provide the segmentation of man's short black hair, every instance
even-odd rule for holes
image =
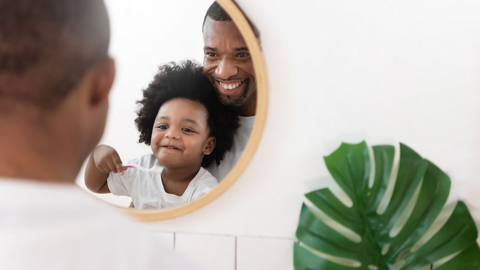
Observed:
[[[207,11],[203,21],[202,28],[207,18],[208,17],[215,21],[232,21],[231,17],[227,14],[223,8],[216,2],[213,2]]]
[[[165,65],[160,66],[158,72],[147,88],[143,90],[143,99],[137,102],[139,105],[135,122],[140,133],[139,142],[150,145],[152,132],[155,119],[160,108],[165,102],[177,98],[183,98],[201,103],[206,109],[208,113],[208,117],[207,122],[209,126],[210,132],[209,136],[214,136],[216,139],[216,146],[210,155],[205,155],[202,162],[202,167],[207,167],[214,162],[219,165],[226,152],[232,148],[235,132],[239,126],[239,121],[238,116],[235,110],[222,105],[216,96],[215,90],[210,82],[204,75],[202,66],[191,61],[185,61],[178,64],[171,62]]]
[[[53,109],[76,87],[85,73],[90,68],[99,60],[107,56],[110,36],[108,18],[105,5],[102,0],[0,0],[0,100],[5,102],[14,101],[25,103],[44,109]]]
[[[213,2],[207,11],[207,12],[204,18],[202,26],[202,31],[205,24],[205,22],[207,18],[208,17],[215,21],[220,21],[224,22],[225,21],[229,22],[232,21],[231,17],[227,14],[223,8],[216,2]],[[260,39],[260,33],[256,27],[249,19],[247,16],[245,16],[256,37]]]

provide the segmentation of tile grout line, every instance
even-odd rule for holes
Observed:
[[[176,234],[174,231],[173,236],[173,249],[175,252],[176,242]]]
[[[292,241],[292,242],[299,241],[295,238],[279,237],[270,236],[254,235],[241,235],[225,234],[207,233],[197,232],[177,231],[176,233],[184,234],[189,235],[204,235],[208,236],[229,237],[238,237],[245,238],[264,239],[279,240]],[[150,232],[155,233],[174,233],[174,232],[166,230],[150,230]]]
[[[234,267],[235,265],[234,269],[237,270],[237,238],[235,235],[235,247],[234,245],[235,249],[234,248],[235,252],[235,258],[234,263],[235,263]]]

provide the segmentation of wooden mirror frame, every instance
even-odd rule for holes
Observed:
[[[205,195],[194,201],[184,205],[165,209],[141,209],[121,208],[124,212],[141,221],[158,221],[176,218],[187,214],[197,210],[213,201],[223,194],[228,189],[229,189],[240,176],[251,160],[259,144],[265,124],[268,106],[268,84],[265,64],[259,42],[246,17],[236,4],[231,0],[215,0],[229,15],[238,28],[244,39],[251,55],[255,72],[257,87],[257,98],[256,113],[254,125],[250,138],[239,160],[226,177],[221,181],[217,187]]]

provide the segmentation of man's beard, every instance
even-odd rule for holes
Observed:
[[[229,107],[239,107],[243,105],[247,99],[248,95],[249,86],[249,81],[246,81],[247,85],[244,89],[242,95],[238,98],[237,99],[225,98],[225,96],[222,96],[218,90],[217,88],[216,91],[217,96],[223,105]]]

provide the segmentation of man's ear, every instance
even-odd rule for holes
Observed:
[[[209,137],[207,140],[205,147],[203,151],[204,156],[205,155],[207,155],[211,154],[215,147],[216,143],[216,138],[214,137]]]
[[[84,81],[82,88],[83,97],[82,108],[83,121],[84,141],[82,148],[87,150],[86,156],[100,140],[103,134],[105,127],[109,104],[109,93],[115,77],[115,63],[113,59],[108,57],[99,62],[90,69]]]
[[[89,104],[91,107],[95,107],[104,102],[108,100],[108,96],[113,84],[116,72],[114,59],[108,56],[107,58],[99,62],[92,71],[91,91],[90,92]]]

